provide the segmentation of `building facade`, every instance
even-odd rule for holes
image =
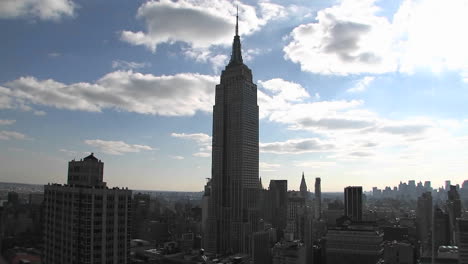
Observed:
[[[260,188],[258,171],[259,161],[259,111],[257,103],[257,88],[252,79],[252,72],[243,62],[241,51],[241,46],[237,22],[230,61],[221,74],[221,82],[216,86],[215,97],[215,104],[213,108],[212,170],[212,204],[207,222],[209,229],[205,239],[211,240],[207,245],[206,251],[214,253],[248,253],[250,249],[251,234],[255,231],[259,216],[258,209],[256,203]]]
[[[115,264],[128,263],[130,246],[130,216],[132,191],[127,189],[107,188],[102,179],[103,163],[96,159],[93,154],[80,161],[73,161],[69,163],[69,169],[68,184],[64,185],[56,184],[49,184],[44,187],[44,263],[53,264],[85,264],[90,263]],[[96,181],[89,179],[101,179]]]
[[[349,217],[351,220],[356,221],[361,221],[362,219],[362,187],[360,186],[349,186],[344,189],[344,210],[345,216]]]
[[[464,219],[461,218],[457,219],[457,238],[458,242],[459,264],[468,264],[468,219]]]
[[[383,234],[378,231],[375,227],[369,226],[348,226],[346,227],[330,228],[327,232],[325,239],[326,239],[326,253],[327,263],[340,264],[375,264],[382,257],[383,251]]]

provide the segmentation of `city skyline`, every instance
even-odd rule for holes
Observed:
[[[309,187],[317,176],[322,178],[322,192],[341,191],[347,186],[362,185],[364,190],[396,185],[402,180],[431,181],[434,188],[441,187],[446,179],[461,185],[468,175],[468,117],[465,104],[468,100],[468,66],[467,39],[443,29],[463,25],[468,7],[455,0],[449,7],[432,0],[387,2],[369,0],[358,3],[350,1],[303,3],[299,1],[253,1],[231,2],[222,0],[196,1],[184,0],[176,2],[162,0],[158,2],[134,2],[110,7],[103,3],[88,3],[80,1],[58,1],[58,5],[45,5],[0,3],[0,29],[8,41],[0,43],[3,70],[0,74],[0,147],[5,150],[0,155],[2,181],[44,184],[51,182],[64,183],[67,161],[93,153],[106,161],[106,179],[110,185],[145,190],[202,191],[205,178],[211,177],[212,110],[215,90],[222,69],[229,61],[237,3],[239,7],[239,34],[242,38],[244,59],[254,73],[254,81],[258,86],[258,100],[260,115],[260,176],[266,186],[270,180],[288,180],[289,189],[299,190],[302,171]],[[95,27],[104,9],[112,13],[100,27]],[[431,18],[435,13],[440,19],[434,22]]]

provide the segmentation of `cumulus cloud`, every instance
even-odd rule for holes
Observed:
[[[23,77],[5,84],[0,89],[0,108],[12,108],[15,103],[29,106],[30,104],[41,105],[63,109],[98,112],[109,108],[123,111],[168,116],[189,116],[194,114],[198,111],[207,112],[212,111],[214,87],[218,81],[217,77],[205,75],[186,73],[171,75],[156,76],[151,74],[143,74],[130,71],[115,71],[105,75],[94,83],[85,82],[66,84],[51,79],[45,80],[39,80],[33,77]]]
[[[205,63],[209,62],[212,66],[212,68],[214,72],[218,72],[222,67],[226,65],[226,63],[228,60],[228,56],[227,56],[223,54],[217,54],[213,53],[210,49],[200,48],[188,48],[183,51],[186,56],[190,58],[194,59],[198,62],[202,62]]]
[[[302,70],[316,73],[345,75],[351,73],[358,73],[365,72],[380,73],[394,70],[396,65],[391,53],[392,38],[388,33],[391,28],[391,23],[385,18],[375,14],[380,10],[374,5],[375,0],[367,0],[359,1],[345,0],[336,5],[319,11],[316,18],[317,22],[297,26],[290,34],[291,41],[284,49],[286,58],[301,65]]]
[[[24,140],[29,138],[24,134],[14,131],[8,131],[2,130],[4,131],[0,131],[0,140]]]
[[[284,49],[285,58],[301,65],[301,70],[315,73],[340,75],[370,73],[382,73],[398,71],[407,73],[411,73],[419,69],[437,72],[444,70],[459,71],[463,79],[468,76],[468,53],[466,49],[468,38],[460,34],[463,30],[462,25],[468,24],[468,6],[464,0],[453,0],[449,4],[435,0],[403,0],[392,19],[388,19],[381,14],[375,0],[366,0],[360,1],[344,0],[333,6],[319,11],[314,22],[298,26],[289,34],[289,42]]]
[[[109,141],[97,139],[93,140],[84,140],[85,144],[92,146],[100,150],[101,152],[113,155],[122,155],[126,153],[137,153],[141,151],[144,151],[155,150],[151,147],[146,145],[130,144],[126,143],[122,141]]]
[[[266,81],[258,80],[259,87],[258,94],[257,94],[260,113],[260,118],[264,118],[270,116],[274,112],[288,109],[295,103],[301,102],[306,99],[311,97],[310,96],[306,89],[299,84],[279,78],[275,78]]]
[[[297,154],[311,152],[325,151],[329,151],[333,150],[335,146],[329,142],[325,142],[317,138],[307,138],[305,139],[293,139],[281,142],[260,143],[259,147],[261,152],[267,153],[284,154]]]
[[[140,6],[137,12],[137,18],[143,20],[147,30],[134,32],[125,30],[121,32],[121,39],[124,41],[134,45],[142,45],[155,52],[158,45],[162,43],[173,43],[179,41],[187,43],[194,48],[207,48],[213,45],[227,45],[231,43],[234,29],[236,6],[238,6],[240,19],[239,26],[241,35],[248,35],[258,30],[270,20],[285,15],[286,11],[282,6],[265,1],[261,1],[259,5],[259,11],[253,6],[238,2],[233,2],[225,0],[210,0],[206,1],[186,0],[175,1],[165,0],[159,1],[150,1],[145,3]],[[260,16],[256,15],[260,12]]]
[[[17,121],[15,120],[11,120],[5,119],[7,120],[3,119],[4,120],[0,119],[0,125],[10,125],[15,123]]]
[[[199,147],[198,152],[192,154],[193,156],[198,157],[210,157],[212,148],[211,145],[212,141],[212,137],[206,134],[202,133],[194,133],[190,134],[182,133],[171,133],[172,137],[184,139],[194,141],[198,146]]]
[[[73,1],[69,0],[2,0],[0,3],[0,18],[6,19],[21,18],[37,18],[41,20],[50,20],[57,21],[65,17],[69,17],[75,14],[76,5]]]

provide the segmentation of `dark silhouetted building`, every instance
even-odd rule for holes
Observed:
[[[128,189],[108,188],[102,180],[103,170],[103,163],[91,154],[82,160],[69,162],[68,185],[52,184],[44,185],[44,263],[51,264],[73,264],[78,263],[82,264],[101,263],[128,263],[130,244],[130,216],[132,192]]]
[[[317,177],[315,180],[315,188],[314,192],[315,198],[315,219],[321,219],[322,217],[322,210],[321,191],[321,181],[320,177]]]
[[[461,214],[462,208],[460,196],[455,185],[450,185],[449,188],[450,188],[447,193],[447,198],[446,205],[447,211],[449,218],[449,230],[450,240],[452,245],[456,245],[457,243],[455,234],[456,230],[456,219],[461,217]]]
[[[449,220],[449,215],[441,210],[440,208],[436,207],[434,212],[433,227],[433,248],[434,252],[438,252],[437,251],[440,246],[445,246],[450,245],[450,241]]]
[[[414,264],[416,259],[415,256],[414,248],[412,244],[405,242],[401,242],[393,241],[391,242],[386,242],[384,248],[384,257],[383,255],[384,264]]]
[[[270,240],[270,236],[269,232],[265,231],[259,231],[252,234],[252,255],[253,263],[258,263],[267,264],[271,263],[271,255]]]
[[[270,204],[268,212],[269,214],[268,220],[272,223],[272,228],[276,229],[277,235],[277,239],[280,240],[284,235],[284,230],[286,229],[287,219],[288,194],[287,191],[287,180],[271,180],[269,187],[269,204]]]
[[[220,84],[216,85],[215,98],[215,104],[213,108],[212,170],[212,205],[207,225],[209,229],[205,238],[217,242],[211,243],[206,243],[208,252],[219,253],[247,253],[251,250],[250,243],[252,234],[258,221],[258,212],[256,204],[259,189],[259,109],[257,103],[257,87],[253,82],[251,70],[244,64],[242,59],[240,38],[238,34],[238,22],[236,28],[230,61],[222,72]]]
[[[382,257],[383,249],[383,235],[374,224],[368,224],[358,223],[356,224],[345,225],[338,227],[329,229],[325,237],[326,241],[326,255],[327,263],[340,264],[375,264]]]
[[[431,256],[432,253],[431,248],[432,248],[431,243],[431,233],[432,235],[431,228],[431,224],[432,226],[431,220],[433,219],[432,212],[432,197],[430,192],[424,192],[417,200],[416,220],[417,226],[418,240],[421,241],[422,251],[422,256]]]
[[[300,192],[302,196],[306,199],[308,199],[308,191],[307,186],[304,175],[304,171],[302,174],[302,177],[300,185]]]
[[[457,218],[457,234],[458,246],[459,260],[459,264],[468,264],[468,219],[463,219],[459,218],[458,220]]]
[[[344,189],[344,210],[345,216],[349,217],[351,220],[356,221],[361,221],[362,219],[362,187],[360,186],[349,186]]]

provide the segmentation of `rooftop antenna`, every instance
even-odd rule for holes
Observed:
[[[235,37],[236,36],[238,36],[238,5],[237,5],[236,20]]]

